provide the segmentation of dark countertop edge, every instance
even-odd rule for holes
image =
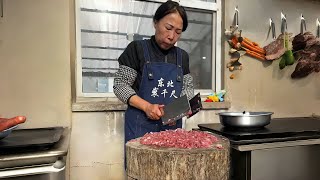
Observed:
[[[92,101],[88,102],[76,102],[72,104],[72,111],[75,112],[95,112],[114,111],[125,111],[127,107],[127,105],[119,101],[110,101],[112,102],[104,101]],[[203,108],[203,110],[216,110],[229,109],[231,106],[231,102],[202,102]]]

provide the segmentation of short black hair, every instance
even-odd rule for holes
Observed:
[[[183,26],[182,31],[185,31],[187,28],[188,24],[188,20],[187,15],[185,9],[176,2],[169,0],[168,1],[160,5],[158,9],[157,9],[153,18],[153,21],[156,22],[160,20],[165,16],[171,13],[178,12],[181,17],[183,21]]]

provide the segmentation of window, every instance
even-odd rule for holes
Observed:
[[[113,91],[113,80],[118,67],[117,59],[126,47],[132,40],[150,38],[154,33],[152,18],[154,13],[161,3],[158,2],[165,2],[165,0],[144,1],[132,0],[77,0],[76,14],[77,20],[76,32],[77,32],[77,97],[95,97],[114,96]],[[195,0],[191,2],[188,0],[181,0],[178,2],[186,8],[189,20],[189,25],[187,30],[183,34],[177,45],[188,52],[190,57],[190,69],[195,81],[195,87],[197,91],[206,91],[219,90],[221,87],[221,21],[220,0]]]

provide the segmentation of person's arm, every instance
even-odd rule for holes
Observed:
[[[182,49],[183,66],[183,85],[182,89],[181,96],[186,95],[187,95],[188,100],[192,99],[194,96],[194,89],[193,78],[190,72],[189,63],[189,56],[187,52],[183,50]]]
[[[120,65],[118,70],[114,79],[114,83],[113,90],[115,94],[118,98],[120,100],[124,103],[128,104],[128,100],[133,96],[137,94],[136,93],[132,86],[137,76],[137,72],[133,69],[127,66],[121,65]]]
[[[183,76],[183,85],[182,89],[181,96],[186,95],[187,95],[188,100],[192,99],[194,96],[194,92],[193,77],[192,78],[191,74],[187,74]]]
[[[158,120],[164,115],[164,111],[163,109],[164,105],[154,104],[152,104],[145,100],[141,98],[137,95],[133,95],[129,100],[129,104],[132,106],[137,108],[145,112],[148,117],[149,118],[153,120]]]
[[[113,87],[115,95],[123,102],[141,110],[145,112],[146,114],[150,119],[157,120],[164,115],[163,109],[163,105],[153,104],[152,104],[136,95],[136,93],[132,88],[132,86],[135,80],[137,74],[136,71],[131,68],[121,65],[123,66],[120,66],[118,71],[114,80],[114,87]]]
[[[139,58],[137,57],[136,44],[133,42],[128,45],[128,46],[124,52],[123,52],[119,58],[119,69],[116,73],[116,78],[115,76],[113,90],[118,99],[125,103],[137,108],[145,112],[147,116],[151,119],[157,120],[164,115],[163,109],[163,105],[153,104],[146,101],[138,96],[135,91],[132,87],[137,77],[137,70],[140,66],[139,65]]]

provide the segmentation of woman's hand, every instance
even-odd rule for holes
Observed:
[[[164,114],[164,105],[154,104],[152,104],[136,95],[133,95],[129,100],[129,104],[132,106],[137,108],[145,112],[148,118],[154,120],[159,120]]]
[[[158,120],[164,115],[164,111],[163,109],[164,105],[154,104],[148,104],[145,109],[145,112],[148,118],[154,120]]]

